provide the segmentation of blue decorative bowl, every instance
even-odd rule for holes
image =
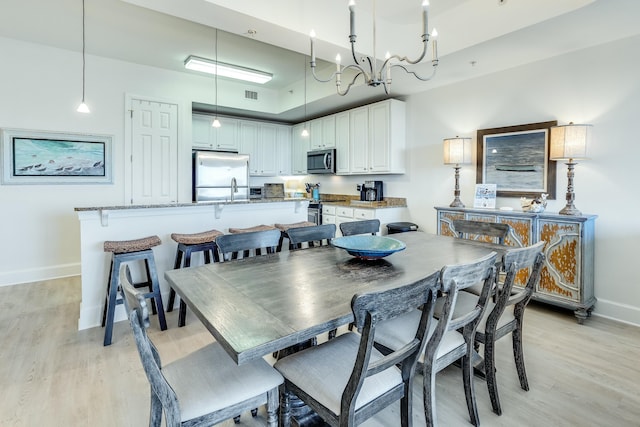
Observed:
[[[345,250],[351,255],[361,259],[370,260],[379,259],[387,256],[393,253],[404,250],[407,247],[405,243],[389,237],[373,235],[355,235],[336,238],[331,241],[331,245]]]

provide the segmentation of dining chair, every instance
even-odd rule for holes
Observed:
[[[262,254],[262,249],[265,249],[266,253],[275,253],[280,237],[280,230],[274,229],[233,234],[226,234],[216,238],[216,243],[222,255],[220,258],[221,261],[226,261],[238,259],[238,254],[243,252],[243,257],[249,256],[252,250],[256,256]]]
[[[289,393],[295,394],[327,423],[332,426],[353,426],[361,423],[397,400],[401,402],[401,425],[406,427],[412,425],[412,394],[411,385],[418,357],[424,350],[426,332],[431,321],[434,303],[439,285],[437,272],[417,282],[388,290],[354,295],[351,304],[355,322],[361,333],[348,332],[326,342],[290,355],[277,361],[274,366],[286,380],[281,388],[281,422],[284,427],[290,427]],[[384,355],[373,346],[379,323],[411,311],[416,311],[419,306],[423,307],[419,320],[404,334],[406,341],[398,350]]]
[[[228,355],[219,343],[212,343],[162,367],[159,351],[149,338],[146,331],[149,324],[149,314],[144,295],[132,286],[128,266],[120,271],[121,282],[131,326],[141,361],[151,388],[150,426],[160,426],[164,415],[167,427],[188,426],[209,426],[231,418],[238,419],[240,413],[266,404],[268,427],[278,427],[278,404],[279,388],[283,381],[282,376],[265,361],[260,358],[255,361],[238,366]]]
[[[321,225],[318,225],[288,229],[288,235],[290,242],[290,246],[293,250],[302,248],[303,244],[306,242],[309,248],[319,246],[328,245],[333,238],[335,238],[336,228],[335,224],[325,224]]]
[[[503,257],[502,266],[506,274],[504,283],[498,287],[495,302],[489,300],[483,316],[478,325],[475,336],[475,342],[484,345],[484,371],[493,411],[499,416],[502,412],[498,393],[495,363],[495,341],[511,333],[514,358],[520,384],[523,390],[528,391],[529,387],[525,368],[522,339],[524,311],[532,296],[535,286],[539,280],[545,257],[543,253],[545,242],[541,242],[528,247],[508,250]],[[460,293],[454,312],[454,316],[469,310],[478,299],[468,293]],[[524,271],[524,287],[515,285],[516,278],[521,278]]]
[[[420,356],[418,365],[423,371],[424,405],[426,426],[437,426],[435,386],[436,374],[456,361],[461,360],[463,381],[466,403],[471,423],[475,426],[479,425],[473,378],[474,337],[476,328],[485,310],[487,299],[495,277],[495,266],[497,255],[494,251],[487,255],[470,263],[444,266],[440,272],[441,294],[436,303],[435,310],[440,310],[439,319],[431,323],[424,353]],[[423,314],[418,309],[379,325],[375,340],[377,348],[382,352],[397,351],[408,336],[407,332],[413,329]],[[478,282],[483,282],[483,292],[476,299],[476,304],[467,312],[455,315],[454,310],[460,291]]]
[[[465,220],[455,219],[457,220],[453,220],[453,228],[458,238],[466,238],[474,240],[481,240],[477,238],[482,235],[489,238],[488,242],[496,243],[504,245],[506,238],[510,232],[511,228],[509,224],[488,222],[483,221]]]
[[[341,232],[343,236],[348,236],[362,234],[369,234],[376,235],[380,230],[380,223],[379,219],[372,219],[370,220],[351,221],[340,223],[339,227]]]

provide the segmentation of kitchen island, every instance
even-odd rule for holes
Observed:
[[[153,248],[162,292],[165,302],[170,288],[164,279],[164,272],[173,268],[177,244],[171,238],[171,233],[194,233],[215,229],[226,233],[230,227],[243,228],[261,224],[292,223],[306,220],[309,199],[297,198],[277,198],[226,202],[183,203],[159,205],[108,206],[100,207],[75,207],[80,224],[81,275],[82,291],[78,329],[82,330],[100,325],[111,258],[111,254],[103,251],[103,243],[107,240],[131,240],[153,235],[159,236],[163,244]],[[127,315],[120,304],[116,309],[115,321],[124,320]],[[200,265],[202,253],[194,254],[193,265]],[[141,271],[133,269],[134,281]]]

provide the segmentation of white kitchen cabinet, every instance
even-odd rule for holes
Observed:
[[[347,111],[335,115],[335,134],[336,156],[336,174],[348,174],[350,171],[349,158],[350,160],[349,145],[349,112]]]
[[[307,151],[309,151],[309,137],[303,137],[301,134],[304,127],[304,123],[302,123],[292,127],[291,135],[292,175],[307,175]]]
[[[349,172],[355,174],[365,174],[369,173],[368,151],[369,141],[369,107],[366,106],[350,110],[349,115]]]
[[[407,207],[381,208],[356,208],[344,205],[325,205],[322,206],[322,224],[337,224],[336,237],[342,236],[339,227],[341,223],[364,220],[375,219],[379,219],[381,224],[379,234],[387,234],[386,224],[393,222],[407,221]]]
[[[239,144],[238,131],[240,120],[234,118],[222,117],[218,117],[222,127],[217,128],[211,127],[214,117],[210,115],[198,114],[192,114],[192,147],[196,149],[201,149],[225,151],[239,151]]]
[[[350,110],[349,135],[349,174],[368,174],[405,173],[405,128],[406,116],[404,102],[391,99],[362,107]]]
[[[315,150],[333,148],[336,146],[335,123],[335,115],[327,116],[310,121],[310,149]]]
[[[249,163],[249,171],[251,176],[277,176],[277,125],[247,121],[240,121],[240,152],[250,156]]]
[[[290,126],[282,125],[276,125],[276,132],[277,136],[276,141],[277,146],[276,149],[276,154],[277,174],[281,176],[292,175],[291,130]]]

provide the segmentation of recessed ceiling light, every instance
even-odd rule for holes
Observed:
[[[208,59],[190,55],[185,61],[185,68],[210,74],[246,81],[263,84],[269,81],[273,78],[272,74],[258,70],[248,68],[226,63],[218,62]]]

